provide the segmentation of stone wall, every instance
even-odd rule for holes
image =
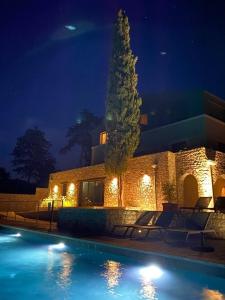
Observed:
[[[183,206],[184,196],[184,181],[187,175],[193,175],[197,181],[198,187],[197,196],[213,196],[212,189],[212,179],[214,184],[220,176],[225,176],[225,154],[220,152],[210,151],[203,147],[195,149],[173,153],[169,151],[165,152],[141,156],[130,159],[128,163],[128,170],[122,175],[123,188],[123,206],[128,208],[152,210],[162,210],[162,203],[165,199],[161,189],[164,183],[168,182],[175,183],[177,190],[177,200],[179,205]],[[56,184],[59,188],[58,194],[54,198],[60,198],[62,186],[62,182],[74,183],[75,189],[73,197],[72,206],[78,207],[79,189],[80,181],[98,178],[104,179],[104,207],[118,207],[118,184],[116,179],[112,177],[106,176],[103,164],[65,171],[52,174],[49,186],[51,197]],[[209,167],[209,159],[215,162],[214,166]],[[211,205],[213,208],[213,200]]]
[[[216,233],[216,237],[221,239],[225,239],[225,213],[221,213],[217,212],[218,213],[211,213],[208,221],[207,228],[210,229],[214,229]]]
[[[213,196],[212,188],[212,184],[216,182],[217,178],[225,174],[225,154],[221,152],[209,150],[203,147],[199,148],[193,149],[192,150],[182,151],[176,153],[176,178],[177,186],[178,202],[182,207],[183,203],[183,186],[186,175],[193,175],[196,179],[198,183],[198,193],[199,197],[204,196]],[[209,160],[215,164],[210,167]],[[210,206],[213,207],[213,200]],[[212,172],[212,178],[211,175],[211,170]]]
[[[97,235],[110,234],[114,225],[117,224],[133,224],[137,219],[143,211],[137,210],[132,210],[117,208],[100,208],[96,209],[92,208],[60,208],[58,214],[58,228],[63,231],[70,232],[78,235],[82,234],[87,235]]]
[[[135,209],[150,209],[148,210],[162,209],[163,194],[162,193],[162,183],[169,180],[175,180],[175,155],[170,152],[164,152],[155,154],[141,156],[130,159],[128,163],[128,168],[122,178],[123,186],[122,188],[123,192],[123,203],[125,207],[129,207]],[[75,189],[73,197],[73,206],[78,206],[79,191],[80,181],[101,178],[104,180],[104,207],[118,207],[118,183],[116,179],[112,177],[106,176],[103,164],[91,166],[51,174],[51,178],[49,184],[50,196],[56,199],[61,197],[62,193],[62,184],[65,182],[75,184]],[[57,195],[54,194],[54,186],[58,186],[58,190]],[[151,166],[157,166],[155,169]]]
[[[28,211],[35,210],[36,208],[37,202],[41,202],[44,198],[48,196],[48,189],[46,188],[37,188],[35,194],[12,194],[0,193],[0,211]]]
[[[139,210],[132,210],[116,208],[104,208],[100,209],[86,208],[63,208],[59,210],[58,217],[58,227],[61,231],[68,232],[79,235],[104,235],[111,234],[112,229],[114,225],[119,224],[134,224],[137,219],[143,211]],[[206,229],[215,229],[216,235],[211,235],[212,239],[213,238],[225,239],[225,213],[215,213],[211,212],[209,217]],[[152,221],[153,223],[156,219],[158,215],[159,217],[160,212],[155,212],[155,217]],[[125,229],[118,229],[116,233],[123,233]],[[172,222],[172,225],[176,225],[176,218],[174,218],[174,222]],[[183,212],[184,215],[190,215],[190,212]]]

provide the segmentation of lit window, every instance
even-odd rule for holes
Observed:
[[[140,119],[140,124],[143,125],[147,125],[148,123],[148,115],[146,114],[141,114]]]
[[[106,144],[107,140],[107,135],[106,131],[104,131],[100,133],[100,144]]]

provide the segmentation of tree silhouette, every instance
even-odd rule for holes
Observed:
[[[12,153],[13,157],[12,163],[14,167],[14,171],[29,183],[32,182],[43,185],[48,179],[49,173],[53,172],[55,168],[55,160],[49,151],[51,146],[50,142],[46,140],[44,132],[35,127],[36,128],[28,129],[26,130],[25,134],[17,139],[16,145]]]
[[[9,180],[10,179],[10,175],[9,174],[5,169],[6,168],[0,167],[0,182]]]
[[[60,153],[65,153],[69,151],[77,144],[80,148],[80,159],[79,157],[80,165],[83,166],[90,165],[91,159],[92,134],[93,130],[101,124],[102,120],[101,118],[96,116],[92,113],[87,110],[83,110],[81,113],[81,117],[76,123],[76,124],[69,128],[66,136],[68,140],[66,146],[61,149]]]
[[[112,54],[109,78],[109,84],[106,107],[106,129],[108,137],[106,148],[105,168],[107,173],[118,177],[119,181],[119,206],[123,205],[122,200],[122,174],[126,171],[128,159],[132,157],[139,143],[140,130],[139,126],[141,99],[138,94],[137,87],[137,75],[135,71],[135,67],[137,59],[133,54],[130,45],[130,39],[129,32],[130,28],[128,19],[124,12],[120,9],[115,25]]]

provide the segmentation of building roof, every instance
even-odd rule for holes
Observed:
[[[225,122],[225,101],[205,91],[204,92],[196,91],[189,91],[187,92],[169,92],[147,95],[142,95],[143,103],[141,108],[141,112],[148,115],[148,125],[143,127],[143,130],[147,130],[183,120],[200,115],[205,114],[209,115],[215,118]]]

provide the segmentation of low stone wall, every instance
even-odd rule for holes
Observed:
[[[33,211],[36,209],[37,203],[42,201],[42,199],[48,196],[48,189],[46,188],[37,188],[35,194],[12,194],[0,193],[0,211],[12,211],[16,212],[21,211]]]
[[[138,210],[131,210],[116,208],[102,208],[97,209],[91,208],[61,208],[58,213],[58,227],[61,231],[68,232],[78,235],[106,235],[110,233],[112,229],[115,224],[133,224],[142,212]],[[225,213],[214,213],[210,213],[210,214],[207,226],[207,229],[214,229],[216,232],[216,238],[225,239]],[[156,212],[156,216],[161,213],[160,212]],[[186,214],[191,214],[187,212]]]
[[[221,239],[225,239],[225,213],[221,213],[218,212],[214,213],[210,213],[210,215],[207,226],[207,229],[214,229],[216,233],[216,237]]]
[[[133,210],[128,210],[116,208],[102,208],[97,209],[89,208],[63,208],[59,210],[58,219],[58,228],[63,231],[67,231],[71,232],[75,234],[100,235],[106,234],[110,232],[113,226],[113,225],[117,224],[134,223],[137,218],[140,215],[141,211]]]

